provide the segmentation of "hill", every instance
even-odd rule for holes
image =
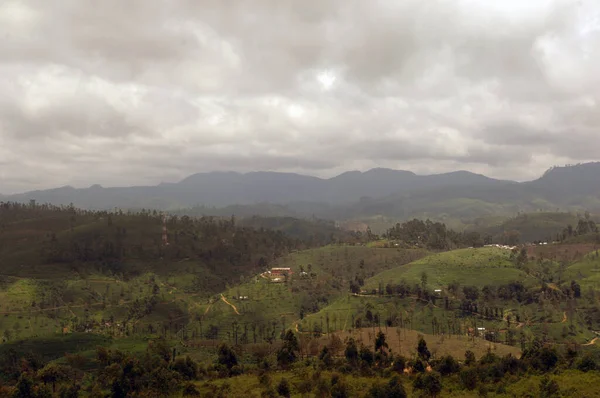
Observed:
[[[600,263],[596,251],[579,256],[580,251],[591,250],[590,246],[562,244],[539,247],[544,251],[533,251],[522,256],[518,250],[513,251],[491,247],[475,249],[463,249],[430,255],[410,263],[383,271],[366,280],[361,290],[341,296],[326,307],[304,318],[298,327],[302,333],[323,333],[337,330],[372,329],[400,327],[445,337],[470,335],[493,342],[525,346],[525,342],[535,338],[559,344],[595,344],[595,332],[600,328],[600,311],[594,297],[598,281],[596,273]]]
[[[511,251],[493,247],[476,249],[463,249],[435,254],[401,267],[397,267],[381,273],[367,280],[365,284],[365,290],[378,289],[379,284],[385,285],[389,283],[398,284],[403,280],[411,286],[422,284],[424,273],[426,276],[426,284],[432,289],[443,289],[453,282],[457,282],[463,285],[474,285],[480,288],[487,284],[502,284],[518,280],[527,281],[527,274],[515,268],[510,259]]]
[[[218,291],[224,287],[224,280],[233,275],[244,275],[258,272],[279,256],[300,248],[306,247],[304,243],[272,230],[260,230],[236,225],[235,218],[224,219],[179,217],[173,216],[165,218],[155,211],[148,211],[137,213],[83,211],[72,207],[55,207],[47,205],[22,205],[8,202],[0,204],[0,274],[16,277],[59,279],[66,275],[76,274],[82,277],[94,274],[109,276],[132,277],[148,272],[164,275],[183,270],[190,274],[190,284],[198,282],[197,288]],[[166,227],[167,242],[163,242],[163,226]]]
[[[459,172],[425,176],[419,176],[411,172],[385,169],[374,169],[363,173],[357,171],[344,173],[336,177],[325,179],[289,173],[257,172],[243,174],[231,172],[200,173],[188,177],[177,183],[163,183],[156,186],[111,188],[104,188],[98,185],[85,189],[76,189],[69,186],[50,190],[29,192],[7,197],[12,201],[27,201],[34,199],[40,202],[66,205],[72,203],[78,207],[95,209],[130,208],[150,208],[173,209],[198,205],[223,207],[235,205],[250,205],[267,202],[276,204],[303,203],[310,203],[317,207],[324,203],[336,204],[353,202],[364,196],[382,197],[394,193],[439,186],[491,185],[502,182],[468,172]]]
[[[79,207],[91,209],[140,209],[144,208],[170,210],[180,215],[230,216],[249,217],[255,215],[271,217],[319,218],[341,220],[371,220],[384,217],[396,222],[414,218],[439,220],[456,228],[470,225],[475,218],[514,217],[519,213],[548,212],[585,212],[600,212],[600,190],[597,177],[600,173],[600,162],[553,168],[537,180],[521,183],[497,180],[464,171],[423,176],[407,171],[375,169],[364,172],[352,171],[327,179],[289,173],[257,172],[243,174],[231,172],[198,173],[175,183],[163,183],[156,186],[107,188],[96,185],[83,189],[67,187],[7,196],[6,200],[25,202],[32,200],[65,205],[72,203]]]
[[[426,255],[426,251],[418,249],[380,249],[363,246],[340,246],[336,245],[296,252],[277,260],[272,266],[291,269],[292,275],[285,283],[273,283],[267,276],[259,275],[247,279],[223,292],[223,296],[217,296],[206,306],[199,307],[204,331],[209,328],[221,338],[233,335],[235,325],[238,325],[240,338],[245,335],[249,341],[265,339],[266,333],[278,333],[283,329],[291,326],[306,315],[317,311],[345,293],[350,280],[357,278],[364,279],[386,269],[413,261]],[[201,324],[197,323],[194,327],[199,328]]]

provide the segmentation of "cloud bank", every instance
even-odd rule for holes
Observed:
[[[471,0],[341,1],[300,2],[291,0],[178,0],[170,1],[8,0],[0,5],[0,192],[7,193],[65,185],[135,185],[177,180],[196,172],[218,170],[252,171],[257,170],[291,171],[327,177],[346,170],[385,167],[428,173],[466,169],[495,177],[523,180],[535,178],[551,165],[596,160],[600,137],[600,7],[595,1],[544,0],[489,2]]]

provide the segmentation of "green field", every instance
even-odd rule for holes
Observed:
[[[584,291],[592,288],[596,290],[600,289],[600,258],[597,253],[597,251],[593,251],[587,255],[581,260],[567,267],[564,273],[564,279],[567,281],[574,280],[579,283]]]
[[[510,260],[510,251],[496,248],[479,248],[477,249],[461,249],[432,255],[416,261],[404,266],[400,266],[380,273],[366,281],[365,290],[377,289],[381,282],[384,286],[388,283],[399,283],[402,279],[411,285],[421,284],[423,272],[427,275],[427,284],[430,289],[445,289],[449,283],[458,282],[462,285],[471,285],[481,287],[485,285],[497,285],[520,280],[525,283],[535,282],[522,271],[516,268]]]

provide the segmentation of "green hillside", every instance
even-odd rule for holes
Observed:
[[[365,290],[377,289],[380,284],[398,283],[403,280],[410,285],[422,284],[422,277],[425,272],[427,286],[433,289],[443,289],[453,282],[458,282],[463,285],[471,285],[482,287],[487,284],[498,285],[517,280],[527,282],[529,278],[523,271],[516,269],[510,258],[510,250],[491,247],[473,249],[463,249],[435,254],[416,261],[405,266],[398,267],[382,272],[366,281]]]
[[[197,280],[196,290],[208,293],[222,290],[225,286],[225,281],[234,275],[251,275],[266,267],[271,261],[293,250],[305,248],[306,244],[296,239],[292,239],[276,231],[247,228],[236,225],[235,219],[194,218],[173,216],[166,219],[167,243],[162,241],[163,217],[155,211],[144,211],[137,213],[83,211],[70,207],[61,208],[44,205],[23,205],[4,203],[0,207],[0,274],[18,277],[57,279],[68,277],[100,274],[108,276],[118,275],[125,278],[151,272],[164,276],[183,272],[189,274],[189,281]]]
[[[587,255],[581,260],[570,265],[565,269],[563,278],[567,281],[574,280],[578,282],[585,291],[590,289],[598,290],[600,287],[600,257],[597,249]]]
[[[278,332],[292,325],[303,317],[324,307],[341,295],[346,294],[349,281],[357,277],[365,279],[383,270],[405,264],[426,255],[426,251],[417,249],[381,249],[362,246],[327,246],[322,248],[300,251],[278,259],[272,266],[291,268],[292,276],[284,283],[272,283],[265,277],[257,275],[242,281],[242,283],[235,285],[223,292],[223,296],[230,304],[225,303],[221,295],[213,297],[213,303],[198,308],[202,313],[199,321],[190,327],[199,328],[201,320],[204,330],[212,327],[213,333],[218,330],[219,337],[225,339],[234,335],[236,326],[241,337],[246,332],[245,340],[254,341],[255,332],[258,340],[262,340],[267,333]]]
[[[562,366],[579,369],[580,359],[568,361],[567,347],[593,353],[600,328],[600,308],[595,292],[598,261],[594,243],[567,243],[509,249],[488,247],[431,253],[416,246],[443,247],[463,245],[473,237],[445,229],[443,225],[415,220],[393,228],[392,240],[377,240],[364,244],[335,244],[319,247],[260,226],[246,227],[234,219],[169,217],[166,222],[169,245],[162,244],[162,217],[152,212],[130,213],[91,213],[74,209],[37,206],[1,207],[0,261],[0,353],[1,395],[22,387],[22,372],[43,387],[45,380],[59,380],[55,396],[65,396],[71,379],[83,389],[79,396],[108,396],[120,387],[151,391],[157,396],[177,396],[193,389],[209,396],[226,396],[239,387],[227,387],[226,378],[237,375],[243,393],[269,390],[265,374],[277,380],[283,376],[303,384],[302,368],[323,372],[338,368],[342,375],[363,378],[363,384],[347,384],[348,391],[361,395],[372,388],[365,385],[389,379],[391,372],[403,373],[404,367],[392,371],[397,354],[414,365],[422,336],[428,341],[431,358],[425,361],[437,372],[447,355],[462,359],[467,349],[483,360],[477,366],[486,366],[523,355],[520,366],[538,367],[526,349],[540,349],[540,341],[559,347]],[[294,368],[282,363],[282,351],[291,332],[298,344]],[[456,375],[444,378],[446,392],[454,389],[462,397],[470,393]],[[222,342],[232,349],[238,364],[230,368],[222,366]],[[358,344],[360,365],[345,356],[344,347],[354,341]],[[292,273],[275,282],[266,271],[274,267],[290,269]],[[371,351],[379,331],[386,335],[387,350]],[[523,391],[528,381],[506,383],[505,391]],[[311,223],[314,233],[325,233],[330,227]],[[419,376],[402,376],[403,383],[410,387]],[[299,396],[305,385],[292,383],[291,390]],[[483,377],[478,382],[485,386],[494,382]],[[92,395],[92,388],[101,389],[101,394]],[[270,372],[275,366],[283,372]]]

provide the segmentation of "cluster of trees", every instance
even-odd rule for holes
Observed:
[[[491,242],[491,236],[482,237],[480,233],[476,232],[457,232],[451,229],[447,228],[445,224],[428,220],[425,221],[414,219],[401,224],[399,223],[387,231],[385,235],[388,239],[399,240],[410,246],[424,247],[433,250],[448,250],[463,247],[480,247]]]
[[[9,264],[24,264],[28,266],[47,264],[62,264],[79,272],[89,271],[123,275],[137,272],[146,264],[167,263],[184,260],[194,261],[195,268],[202,267],[217,276],[207,278],[205,272],[198,281],[199,289],[214,291],[222,290],[226,278],[253,274],[265,268],[275,259],[292,251],[309,247],[309,243],[289,237],[280,231],[238,225],[234,217],[229,218],[176,216],[166,216],[167,242],[163,242],[164,215],[156,211],[144,210],[137,212],[80,210],[72,206],[60,206],[0,202],[0,259]],[[29,257],[21,259],[20,243],[25,241],[27,251],[36,250],[39,255],[36,259]],[[313,244],[322,243],[317,239]]]
[[[408,384],[415,392],[437,397],[447,383],[459,391],[479,390],[480,394],[506,392],[507,386],[530,374],[545,375],[538,386],[542,396],[553,396],[560,393],[560,386],[547,376],[570,368],[588,372],[600,369],[595,356],[570,347],[560,349],[535,340],[525,349],[520,359],[510,355],[499,357],[490,350],[478,360],[472,351],[465,351],[464,359],[448,355],[437,357],[433,355],[424,339],[420,338],[412,356],[407,357],[394,353],[389,347],[385,333],[380,330],[371,345],[364,345],[351,338],[340,344],[333,339],[315,355],[300,361],[298,340],[292,331],[282,334],[278,350],[272,355],[257,355],[250,359],[240,354],[239,347],[219,344],[212,364],[199,364],[188,356],[181,356],[164,338],[152,340],[143,354],[135,355],[98,346],[94,360],[75,354],[67,354],[61,365],[55,362],[45,363],[32,353],[20,357],[10,350],[0,356],[0,367],[4,387],[0,386],[0,395],[12,397],[75,397],[176,396],[227,396],[227,382],[220,388],[211,383],[203,385],[210,391],[200,391],[195,381],[227,378],[245,374],[255,374],[265,397],[289,396],[295,392],[304,395],[312,393],[318,396],[349,397],[356,394],[347,378],[358,375],[373,378],[372,384],[361,395],[369,398],[394,397],[406,397]],[[275,370],[291,370],[300,377],[293,383],[284,378],[274,385],[271,375]],[[322,377],[324,371],[332,375],[329,379]]]
[[[282,232],[289,237],[305,242],[310,246],[322,246],[335,243],[343,243],[354,244],[374,239],[376,237],[369,230],[367,234],[355,233],[351,231],[347,231],[337,227],[334,221],[317,219],[314,218],[310,220],[291,217],[269,217],[251,216],[253,217],[244,218],[239,221],[240,225],[257,229],[268,229]]]
[[[564,229],[557,237],[559,241],[564,241],[570,238],[577,236],[585,235],[595,233],[596,235],[600,231],[598,226],[594,220],[592,220],[590,215],[587,211],[584,218],[579,219],[576,227],[569,225],[566,227]]]

